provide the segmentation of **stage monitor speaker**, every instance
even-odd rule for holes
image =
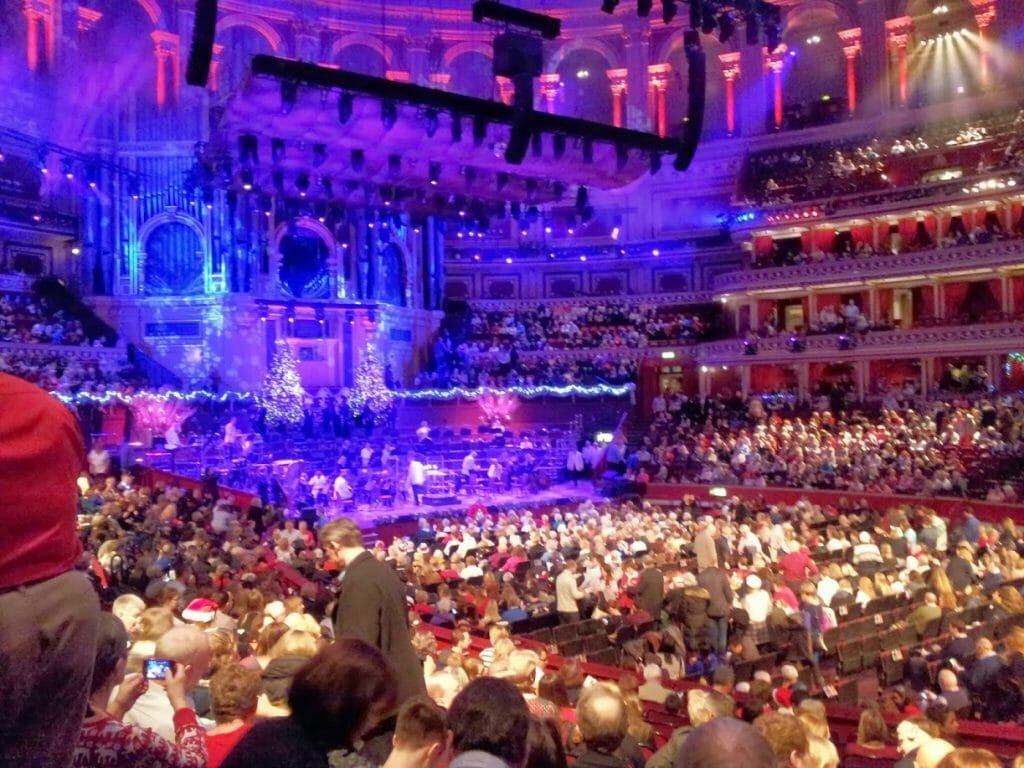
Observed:
[[[195,15],[191,45],[186,70],[186,81],[189,85],[206,87],[208,81],[212,58],[217,16],[217,0],[196,0]]]
[[[706,55],[700,46],[687,46],[686,53],[688,68],[688,93],[687,114],[682,137],[682,146],[674,162],[675,169],[679,171],[687,170],[692,161],[701,137],[704,117],[706,77]]]
[[[449,493],[439,493],[437,494],[422,494],[421,497],[423,503],[429,506],[450,506],[458,504],[457,497]]]

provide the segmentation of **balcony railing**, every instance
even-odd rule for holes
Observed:
[[[732,291],[784,289],[790,287],[796,289],[820,283],[868,281],[884,278],[926,276],[960,269],[993,268],[1024,264],[1024,240],[1010,240],[977,245],[917,251],[894,255],[859,258],[854,257],[833,261],[732,272],[716,276],[714,280],[715,292],[719,294]]]
[[[933,354],[977,354],[1006,352],[1016,348],[1024,350],[1024,322],[1014,321],[955,326],[947,326],[888,331],[873,331],[866,334],[848,334],[849,347],[840,349],[839,335],[819,335],[800,337],[801,352],[792,351],[790,334],[784,332],[776,336],[758,339],[757,354],[749,354],[742,339],[706,343],[696,347],[696,355],[699,362],[706,364],[718,364],[799,362],[806,357],[834,359],[838,356],[845,359],[914,357]]]

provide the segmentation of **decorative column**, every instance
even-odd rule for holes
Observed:
[[[658,136],[666,137],[668,131],[667,120],[667,95],[668,79],[671,72],[671,65],[667,63],[648,66],[648,86],[651,106],[649,111],[652,116],[657,127]]]
[[[212,53],[208,83],[211,91],[215,92],[219,90],[218,74],[221,63],[221,58],[224,48],[222,44],[215,43],[212,48]]]
[[[738,105],[740,129],[744,137],[762,135],[766,130],[766,97],[767,75],[761,46],[742,45],[740,49],[740,70],[743,76],[739,82],[739,100]]]
[[[23,11],[27,24],[27,66],[32,71],[36,71],[41,62],[45,61],[48,68],[52,68],[54,58],[55,20],[55,10],[53,4],[47,0],[25,0]],[[39,51],[40,34],[42,32],[43,50]]]
[[[744,399],[748,398],[750,396],[751,388],[751,365],[741,365],[740,369],[741,389]]]
[[[979,80],[982,88],[987,90],[990,85],[988,50],[988,35],[987,31],[996,17],[995,5],[993,0],[971,0],[975,19],[978,26],[979,38]]]
[[[846,61],[847,94],[848,110],[851,115],[856,113],[857,95],[856,68],[857,59],[861,51],[861,44],[862,32],[860,27],[838,31],[838,33]]]
[[[901,106],[906,106],[908,99],[908,70],[907,53],[911,31],[913,26],[912,18],[907,16],[885,21],[888,42],[890,50],[895,50],[897,57],[897,72],[899,92],[899,101]]]
[[[514,96],[514,84],[511,79],[501,76],[496,78],[498,84],[501,101],[505,104],[511,104]]]
[[[866,395],[869,389],[869,380],[870,376],[869,367],[870,364],[868,360],[859,360],[855,362],[856,386],[858,401],[863,403]]]
[[[785,44],[781,44],[772,54],[768,52],[767,48],[762,49],[766,69],[772,73],[773,89],[773,124],[776,129],[780,129],[783,121],[783,103],[782,78],[785,56],[788,49]]]
[[[740,61],[741,55],[738,51],[718,55],[722,67],[723,75],[725,79],[726,103],[726,124],[728,136],[733,136],[736,132],[736,105],[735,82],[740,75],[741,70]]]
[[[412,82],[421,85],[426,85],[428,77],[428,54],[425,36],[421,34],[422,25],[419,30],[411,26],[403,38]]]
[[[559,91],[561,78],[556,71],[555,73],[545,73],[540,76],[540,86],[541,106],[544,111],[550,114],[555,114],[555,102]]]
[[[434,73],[430,73],[428,76],[429,85],[434,88],[441,90],[447,90],[451,79],[451,75],[447,73],[438,72]]]
[[[613,126],[620,128],[624,127],[624,101],[627,89],[628,70],[624,68],[618,69],[609,69],[606,74],[609,80],[613,101]]]
[[[650,47],[651,31],[648,19],[627,15],[623,20],[623,42],[627,67],[626,112],[624,119],[624,127],[645,131],[650,130],[650,120],[647,100],[649,52]]]
[[[303,19],[293,23],[293,30],[295,46],[295,57],[300,60],[315,63],[321,61],[321,43],[318,28]]]
[[[180,40],[178,35],[157,30],[151,33],[151,37],[154,43],[154,51],[156,59],[156,98],[158,106],[163,106],[169,102],[176,102],[180,93]]]

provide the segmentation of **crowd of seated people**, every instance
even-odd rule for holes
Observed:
[[[861,501],[826,509],[807,502],[781,507],[729,499],[707,509],[688,497],[679,507],[585,502],[575,509],[524,511],[473,509],[462,519],[421,520],[415,532],[373,545],[371,554],[399,569],[412,609],[413,640],[429,697],[453,718],[483,680],[503,679],[517,692],[515,701],[548,732],[558,754],[568,750],[583,766],[600,755],[606,768],[681,766],[700,741],[690,733],[712,721],[729,721],[728,728],[754,728],[769,745],[763,766],[835,765],[846,744],[830,742],[824,687],[835,651],[824,641],[855,614],[901,606],[894,626],[914,631],[913,655],[936,667],[936,680],[909,673],[863,716],[853,752],[908,755],[959,746],[958,725],[976,718],[1012,723],[1024,714],[1024,698],[1006,687],[1024,661],[1024,603],[1017,586],[1024,577],[1018,530],[1012,522],[988,525],[969,514],[957,525],[919,504],[876,510]],[[357,659],[368,652],[349,639],[334,640],[330,605],[337,569],[307,525],[286,520],[270,506],[241,510],[231,502],[98,475],[81,495],[81,529],[94,576],[116,600],[103,630],[90,710],[76,753],[76,766],[99,765],[105,749],[172,765],[262,765],[284,749],[305,749],[308,698],[296,698],[333,652]],[[639,648],[625,646],[626,667],[596,685],[584,685],[582,657],[549,669],[546,656],[557,650],[524,641],[515,631],[527,617],[554,613],[565,625],[586,620],[649,628]],[[347,740],[359,717],[321,750],[361,751],[363,763],[329,761],[331,765],[387,765],[392,733],[410,714],[392,699],[378,703],[391,718],[382,739]],[[151,656],[186,662],[163,685],[144,685],[139,674]],[[739,680],[743,666],[787,648],[790,661]],[[355,676],[375,674],[353,661],[331,684],[355,697]],[[595,728],[593,705],[599,702],[614,724]],[[666,716],[678,718],[676,732],[658,726]],[[432,629],[454,627],[449,636]]]
[[[0,294],[0,341],[78,346],[90,344],[89,340],[84,332],[80,321],[72,318],[67,318],[61,310],[51,311],[46,307],[44,302],[31,294],[23,293]]]
[[[41,345],[38,350],[6,353],[0,357],[0,372],[10,373],[48,390],[67,394],[85,391],[104,391],[114,386],[123,384],[123,380],[118,370],[106,363],[106,357],[99,362],[82,360],[66,356],[58,350]]]
[[[599,383],[618,384],[635,381],[638,368],[636,360],[613,353],[600,353],[589,359],[572,359],[560,357],[553,351],[549,357],[523,360],[511,343],[506,342],[494,352],[479,354],[462,345],[454,348],[446,336],[442,336],[434,350],[435,363],[432,369],[421,371],[414,380],[413,389],[459,387],[492,387],[583,384],[587,385]]]
[[[983,491],[971,485],[971,471],[982,456],[1009,469],[1019,468],[1024,449],[1020,434],[1024,421],[1024,407],[1018,397],[1006,397],[999,400],[907,402],[903,408],[883,411],[876,419],[859,412],[817,410],[804,417],[768,412],[761,397],[752,396],[747,404],[740,399],[708,398],[702,401],[678,395],[657,398],[651,428],[631,460],[645,467],[652,480],[663,482],[690,482],[819,488],[864,492],[965,496]]]
[[[648,305],[610,301],[599,304],[540,305],[534,308],[514,311],[474,311],[470,320],[471,334],[466,342],[468,352],[497,352],[509,342],[517,351],[618,347],[637,348],[659,341],[678,342],[694,342],[707,338],[711,332],[714,320],[696,311],[687,311],[678,307]]]
[[[910,132],[894,137],[875,137],[865,141],[836,142],[797,146],[758,153],[748,159],[743,190],[746,199],[759,204],[782,204],[803,200],[883,190],[891,187],[891,165],[902,157],[987,141],[995,142],[989,158],[979,162],[978,173],[1018,166],[1020,133],[1024,122],[1019,115],[1004,114],[951,127],[944,126],[925,133]]]
[[[1008,233],[996,216],[992,216],[983,225],[979,224],[968,231],[959,217],[950,224],[946,233],[937,242],[929,235],[918,240],[912,239],[908,241],[900,237],[889,235],[889,248],[877,250],[867,241],[856,242],[850,237],[837,238],[832,249],[827,251],[820,248],[812,248],[809,253],[801,246],[773,243],[770,252],[755,254],[749,264],[755,269],[783,266],[795,266],[850,259],[859,259],[931,249],[937,247],[946,249],[998,242],[1019,237],[1023,234],[1019,227]]]

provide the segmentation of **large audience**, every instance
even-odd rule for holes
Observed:
[[[959,147],[980,146],[985,150],[979,155],[977,167],[968,170],[971,174],[1022,168],[1021,137],[1024,115],[1011,112],[952,126],[943,125],[921,133],[914,132],[885,137],[873,137],[859,143],[838,142],[803,145],[758,153],[751,156],[746,165],[742,193],[747,200],[760,204],[785,204],[802,200],[823,199],[850,194],[876,192],[892,188],[894,170],[912,156],[940,152]],[[908,186],[924,181],[916,175],[901,182]]]
[[[80,529],[95,579],[113,603],[113,613],[102,625],[90,710],[75,755],[75,766],[104,765],[112,750],[120,761],[161,759],[170,765],[272,765],[290,750],[325,752],[332,765],[389,765],[413,717],[453,718],[478,687],[511,684],[517,703],[553,742],[546,749],[616,767],[682,766],[706,723],[722,718],[746,734],[748,722],[772,747],[764,765],[837,765],[840,751],[895,756],[957,750],[957,723],[981,716],[1011,722],[1024,714],[1024,699],[994,684],[1024,664],[1024,629],[996,638],[994,627],[1007,619],[1024,622],[1024,601],[1014,584],[1024,577],[1014,524],[986,525],[969,515],[957,525],[917,503],[882,511],[857,502],[826,509],[810,503],[776,507],[731,499],[707,509],[688,498],[677,508],[617,503],[531,511],[471,510],[465,517],[421,521],[415,531],[371,546],[372,555],[401,573],[428,698],[400,702],[382,690],[364,701],[351,687],[362,676],[368,685],[388,687],[370,670],[390,667],[358,641],[333,638],[332,585],[339,573],[313,527],[269,507],[238,508],[230,499],[137,484],[131,475],[82,478]],[[870,612],[873,602],[904,594],[911,605],[901,622],[920,629],[938,617],[950,617],[949,630],[916,645],[937,667],[936,682],[902,679],[865,710],[853,745],[830,741],[824,684],[835,681],[827,643],[852,605]],[[516,626],[553,612],[568,625],[584,619],[605,625],[648,628],[640,645],[624,643],[625,668],[594,684],[588,683],[582,657],[551,667],[548,657],[557,650],[523,640]],[[319,675],[376,713],[361,729],[365,713],[352,713],[330,745],[317,744],[316,718],[336,714],[326,694],[310,694]],[[146,658],[188,660],[162,685],[142,681]],[[735,673],[747,662],[788,649],[790,661],[741,681]],[[965,643],[961,609],[983,607],[978,639]],[[610,708],[622,715],[610,734],[592,721]],[[678,718],[672,737],[655,729],[657,714]],[[565,766],[564,758],[537,757],[538,765]]]
[[[746,402],[739,398],[692,399],[680,394],[658,395],[653,402],[654,417],[640,447],[631,457],[635,467],[655,482],[692,482],[831,489],[860,493],[869,492],[921,495],[988,495],[1016,498],[1024,455],[1021,431],[1024,424],[1024,404],[1017,396],[976,400],[922,400],[897,390],[886,395],[879,415],[843,411],[844,393],[839,387],[805,416],[789,414],[789,402],[753,396]],[[985,485],[1001,473],[1000,484]]]

